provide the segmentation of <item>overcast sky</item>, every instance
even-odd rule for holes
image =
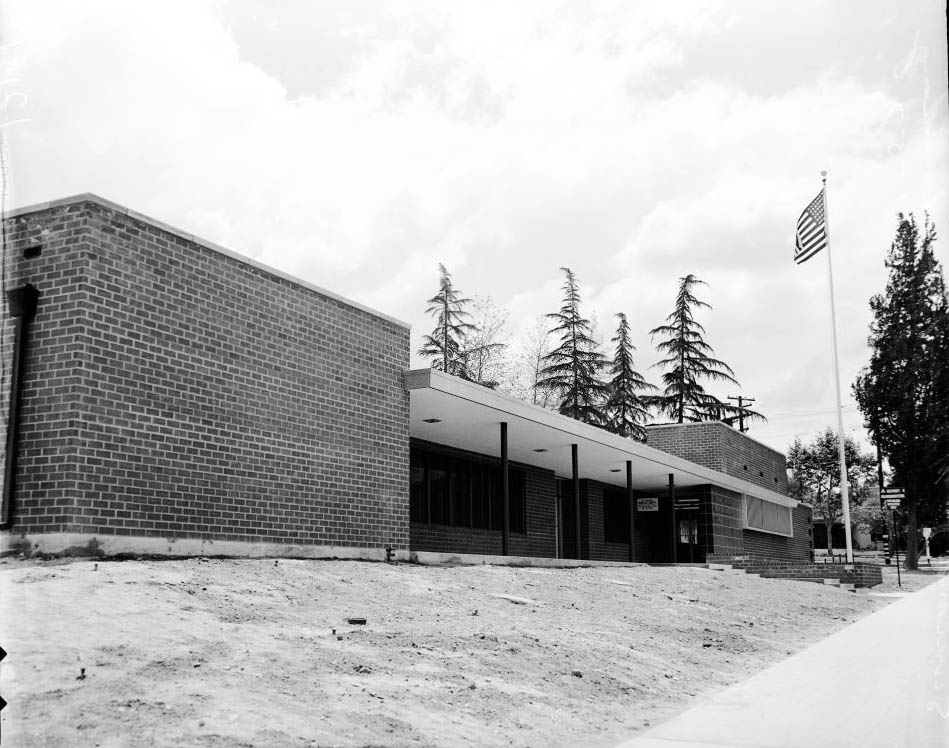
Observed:
[[[931,214],[941,235],[936,251],[944,267],[949,259],[949,136],[945,5],[934,0],[655,2],[371,2],[366,0],[170,2],[0,0],[3,39],[0,114],[9,168],[8,209],[90,191],[412,323],[414,348],[431,326],[423,302],[437,290],[437,263],[445,263],[461,291],[491,297],[509,312],[512,340],[539,315],[560,307],[561,265],[572,268],[581,283],[584,313],[595,314],[608,338],[617,312],[627,313],[638,349],[635,362],[651,381],[659,380],[648,332],[671,311],[678,277],[692,272],[709,284],[699,295],[714,307],[699,314],[716,354],[733,367],[742,387],[711,387],[721,397],[745,393],[770,420],[748,433],[780,449],[835,422],[826,258],[793,265],[793,230],[799,214],[820,189],[820,170],[827,170],[846,429],[863,438],[849,386],[867,359],[868,298],[885,287],[884,259],[900,211]]]

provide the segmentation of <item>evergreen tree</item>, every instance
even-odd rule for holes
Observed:
[[[570,268],[561,268],[565,274],[563,289],[564,297],[560,311],[546,316],[557,323],[551,330],[551,334],[560,336],[560,345],[545,356],[541,377],[534,385],[538,388],[550,388],[556,391],[560,398],[559,412],[578,420],[601,426],[604,420],[600,405],[608,391],[607,385],[600,380],[600,373],[605,365],[605,357],[597,351],[595,343],[592,339],[590,321],[580,316],[580,296],[576,279]]]
[[[628,321],[625,314],[618,313],[619,322],[616,334],[611,340],[617,345],[610,369],[611,379],[608,399],[606,404],[607,428],[616,434],[639,441],[645,441],[645,430],[643,424],[648,417],[649,409],[647,402],[639,393],[648,390],[656,390],[655,386],[646,382],[642,375],[634,369],[632,353],[636,348],[630,342]]]
[[[932,526],[944,521],[946,510],[946,485],[938,479],[949,453],[949,301],[942,271],[932,249],[937,235],[927,216],[921,231],[913,215],[899,214],[897,232],[885,262],[889,274],[885,292],[872,296],[870,304],[874,317],[870,329],[871,360],[854,384],[854,393],[868,429],[892,468],[894,484],[904,489],[903,509],[907,522],[907,568],[916,568],[918,556],[917,532],[920,520]]]
[[[443,264],[439,264],[440,281],[439,292],[428,301],[427,314],[436,318],[437,322],[432,334],[424,336],[422,346],[419,350],[418,355],[432,359],[432,367],[466,379],[471,379],[465,360],[465,338],[475,330],[475,326],[466,320],[471,316],[464,308],[471,300],[463,297],[453,286],[450,275]]]
[[[679,287],[674,311],[666,318],[666,323],[650,331],[651,336],[666,336],[656,347],[658,352],[667,356],[655,365],[669,369],[661,376],[665,388],[663,394],[652,397],[652,404],[677,422],[709,420],[722,420],[735,409],[705,391],[699,380],[726,381],[737,385],[733,370],[726,364],[712,357],[714,351],[704,340],[705,328],[694,319],[693,309],[712,308],[693,294],[694,286],[705,283],[691,274],[679,279]]]

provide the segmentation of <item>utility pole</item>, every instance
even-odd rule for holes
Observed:
[[[746,398],[740,395],[738,396],[728,396],[728,399],[737,400],[738,406],[739,429],[742,434],[748,430],[744,424],[744,405],[754,403],[756,399],[750,398]]]

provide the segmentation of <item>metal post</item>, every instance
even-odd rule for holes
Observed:
[[[632,480],[632,461],[626,460],[626,478],[627,494],[629,510],[629,531],[630,535],[629,542],[629,561],[634,563],[635,559],[634,537],[635,539],[635,503],[633,495]]]
[[[892,523],[893,523],[894,536],[893,540],[895,547],[896,561],[896,565],[898,577],[898,587],[901,587],[901,577],[899,553],[898,542],[898,532],[896,522],[896,517],[895,510],[891,510]]]
[[[509,471],[508,448],[508,434],[506,422],[500,422],[502,487],[503,507],[502,544],[502,555],[509,555],[510,515]]]
[[[675,495],[674,474],[668,474],[669,486],[669,494],[672,518],[672,551],[673,563],[678,563],[677,554],[677,541],[678,529],[676,523],[675,500]]]
[[[574,496],[575,525],[576,541],[576,557],[578,560],[582,558],[581,547],[581,536],[580,505],[579,482],[578,457],[578,444],[571,444],[572,462],[572,480]]]

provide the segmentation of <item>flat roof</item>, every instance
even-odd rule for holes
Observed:
[[[626,488],[625,462],[632,462],[632,485],[636,490],[664,495],[668,488],[668,474],[673,474],[677,488],[711,484],[786,506],[796,507],[799,502],[787,496],[742,479],[731,476],[541,407],[520,401],[474,383],[428,368],[408,371],[404,376],[405,389],[410,393],[410,435],[418,439],[495,457],[500,457],[500,422],[508,422],[508,454],[511,461],[547,469],[564,478],[572,476],[572,444],[578,444],[579,477]]]
[[[83,193],[77,195],[9,210],[2,215],[5,220],[58,207],[87,202],[95,204],[179,237],[307,289],[408,329],[410,325],[403,321],[280,270],[148,216],[137,212],[92,193]]]

